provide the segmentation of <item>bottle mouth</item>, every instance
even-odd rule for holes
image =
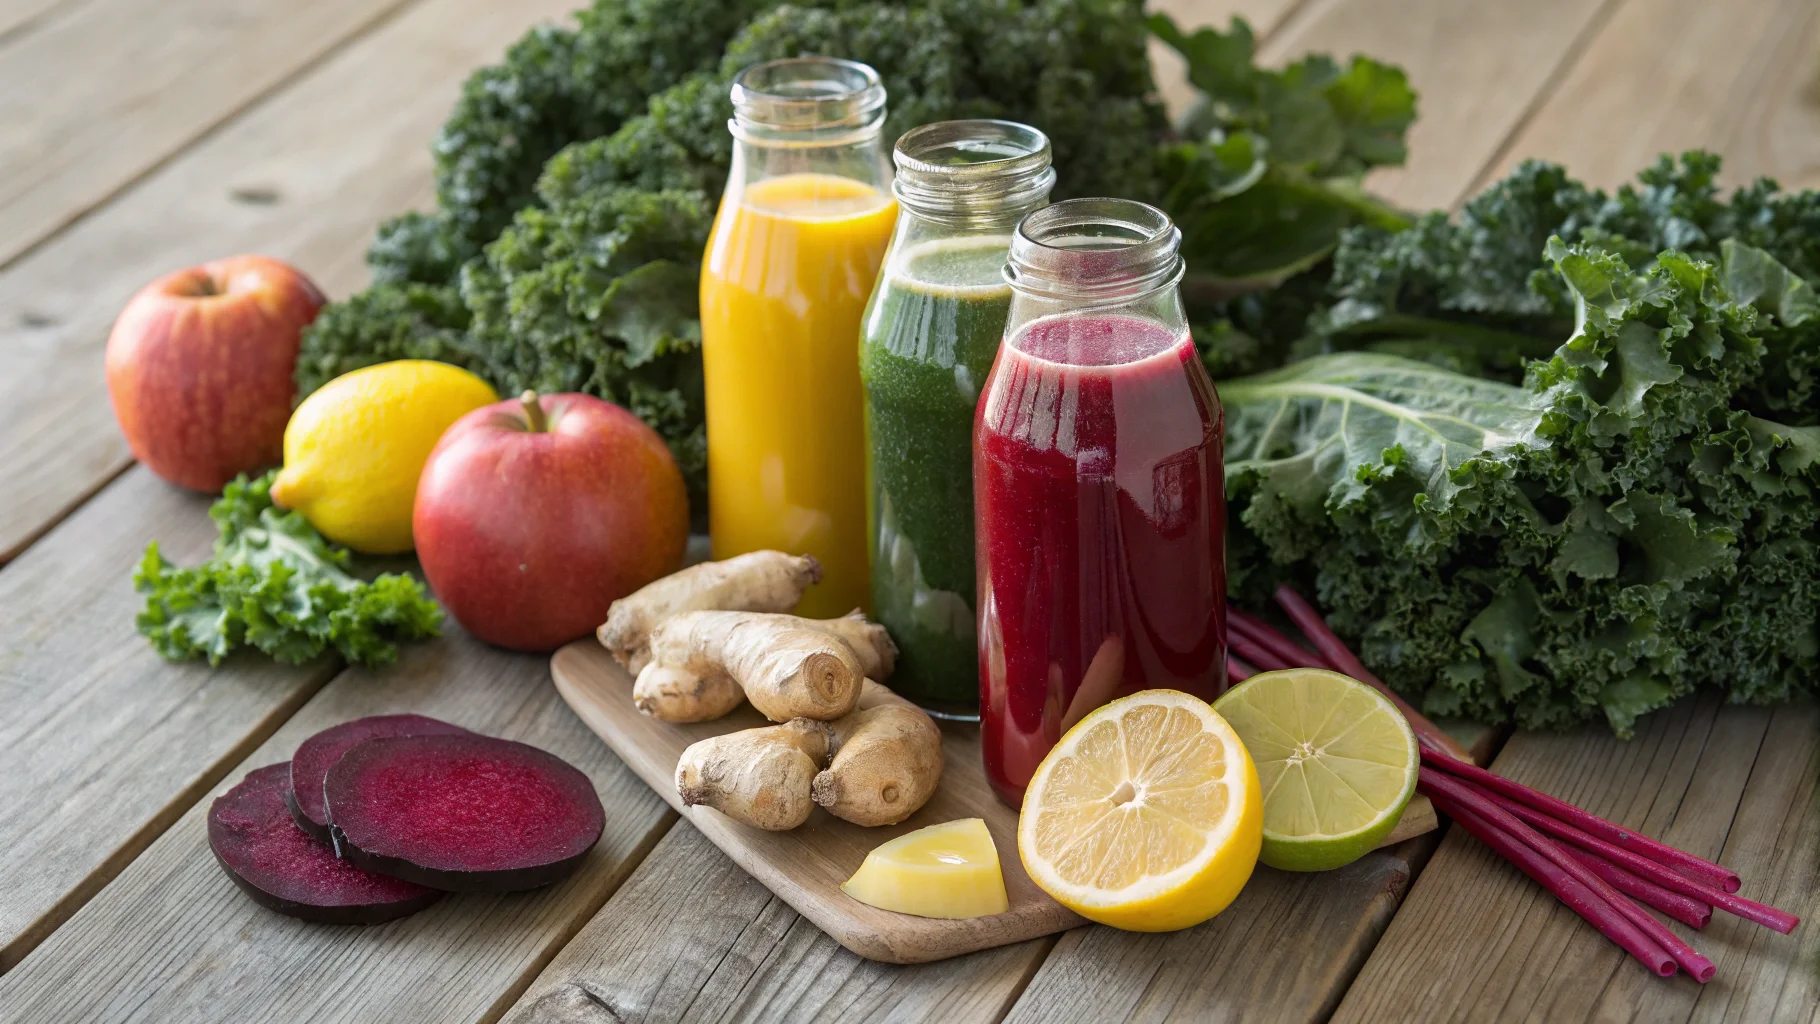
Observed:
[[[1034,127],[1002,120],[977,119],[930,123],[908,131],[896,143],[893,159],[898,169],[893,188],[901,204],[920,215],[933,219],[993,219],[1010,220],[1045,202],[1055,181],[1050,140]]]
[[[1130,199],[1086,198],[1063,201],[1035,211],[1023,218],[1013,236],[1005,278],[1012,287],[1025,294],[1064,299],[1133,299],[1180,282],[1185,267],[1178,253],[1182,233],[1160,209]]]
[[[775,144],[821,145],[847,143],[878,134],[886,115],[886,91],[876,70],[862,63],[830,57],[805,57],[768,61],[745,68],[735,78],[730,92],[735,114],[728,126],[734,137],[742,141]]]

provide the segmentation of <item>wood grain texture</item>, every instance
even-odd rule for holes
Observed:
[[[1552,93],[1482,185],[1508,172],[1520,160],[1533,157],[1563,162],[1575,176],[1605,188],[1626,182],[1661,153],[1702,147],[1725,155],[1727,180],[1738,184],[1769,174],[1791,189],[1820,187],[1820,7],[1809,0],[1760,0],[1748,3],[1702,3],[1697,0],[1634,0],[1618,8]]]
[[[9,969],[115,875],[252,748],[276,730],[335,670],[329,662],[294,669],[257,657],[234,657],[216,672],[203,665],[164,663],[135,631],[134,618],[142,603],[130,578],[147,542],[157,538],[168,557],[185,565],[205,558],[216,533],[202,498],[167,487],[141,469],[129,473],[0,574],[0,812],[0,971]]]
[[[72,6],[84,0],[0,0],[0,43],[6,41],[8,37],[28,31],[34,24],[42,22],[54,14],[57,8]]]
[[[1612,0],[1312,0],[1261,51],[1267,62],[1282,63],[1310,51],[1329,51],[1342,60],[1357,52],[1403,66],[1419,96],[1418,119],[1408,136],[1409,160],[1405,167],[1378,171],[1367,180],[1367,187],[1390,202],[1414,209],[1448,207],[1466,191],[1568,59],[1584,33],[1597,23],[1599,11]]]
[[[111,884],[11,973],[0,977],[0,1018],[33,1022],[150,1020],[198,1022],[391,1021],[491,1021],[512,1004],[525,986],[594,913],[675,818],[566,708],[549,683],[546,658],[488,649],[451,630],[452,636],[412,646],[398,664],[380,673],[344,671],[215,788],[222,792],[251,768],[286,760],[301,741],[320,729],[363,715],[413,711],[537,746],[564,758],[589,775],[606,806],[606,833],[573,878],[533,893],[451,896],[412,918],[368,928],[316,925],[278,915],[253,903],[232,884],[210,855],[206,835],[207,799],[196,804]]]
[[[1452,830],[1424,872],[1339,1008],[1335,1021],[1418,1020],[1809,1020],[1820,1006],[1820,979],[1812,970],[1820,949],[1811,920],[1787,937],[1719,913],[1703,932],[1671,926],[1718,965],[1717,977],[1704,987],[1683,975],[1666,980],[1652,976],[1538,886],[1465,833]],[[1808,918],[1820,910],[1820,709],[1809,705],[1770,710],[1724,707],[1708,696],[1645,718],[1634,741],[1618,741],[1596,729],[1566,735],[1518,734],[1492,765],[1501,773],[1739,871],[1744,881],[1741,895],[1773,903]]]
[[[236,119],[0,275],[0,350],[8,354],[7,372],[0,376],[0,475],[10,489],[0,508],[0,562],[10,557],[128,462],[129,455],[112,417],[102,374],[102,352],[111,322],[133,291],[160,274],[195,262],[241,251],[261,251],[296,264],[333,295],[348,292],[366,281],[363,252],[377,222],[423,201],[430,189],[430,142],[468,72],[497,56],[532,23],[559,17],[574,6],[574,0],[543,0],[506,4],[485,0],[423,0],[312,69],[295,84]]]
[[[1212,921],[1184,931],[1162,934],[1129,933],[1096,925],[1064,934],[1006,1018],[1007,1024],[1081,1024],[1124,1021],[1317,1021],[1325,1019],[1395,911],[1410,879],[1410,865],[1394,851],[1377,851],[1340,870],[1302,874],[1275,871],[1260,865],[1236,901]]]
[[[939,1021],[948,1024],[998,1021],[1050,945],[1039,939],[930,964],[901,967],[871,962],[839,946],[783,903],[686,822],[678,823],[620,890],[538,978],[506,1019],[509,1024],[667,1024],[678,1021]]]
[[[996,799],[985,780],[976,727],[950,725],[943,728],[944,774],[933,798],[899,825],[865,828],[834,818],[818,806],[804,825],[787,832],[769,832],[740,824],[705,806],[683,807],[673,779],[682,751],[695,740],[768,723],[747,704],[720,720],[690,725],[664,723],[640,714],[632,705],[632,678],[591,638],[563,647],[550,661],[557,688],[575,711],[642,779],[733,860],[842,945],[868,958],[896,963],[921,963],[1048,935],[1082,923],[1030,881],[1016,855],[1017,814]],[[918,828],[969,816],[984,818],[998,849],[1010,908],[1001,914],[965,920],[936,920],[884,911],[856,902],[839,889],[876,845]]]
[[[0,148],[0,267],[162,161],[235,112],[408,0],[315,0],[309,3],[271,3],[264,0],[168,0],[152,12],[141,0],[92,0],[45,16],[0,41]]]

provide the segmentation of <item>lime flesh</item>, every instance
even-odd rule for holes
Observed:
[[[1394,705],[1374,689],[1339,673],[1308,668],[1260,673],[1221,696],[1213,706],[1237,732],[1254,759],[1263,789],[1264,836],[1260,860],[1277,869],[1300,871],[1326,870],[1346,865],[1374,849],[1392,831],[1415,790],[1420,762],[1415,735]]]

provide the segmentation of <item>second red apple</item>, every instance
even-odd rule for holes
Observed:
[[[468,632],[489,643],[517,650],[546,651],[591,633],[605,618],[611,602],[680,567],[688,532],[687,498],[681,474],[660,436],[627,410],[589,395],[531,395],[477,409],[449,427],[430,456],[418,484],[412,530],[424,574],[439,600]]]

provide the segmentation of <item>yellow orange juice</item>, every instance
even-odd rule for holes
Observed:
[[[756,181],[722,201],[704,258],[701,303],[708,444],[710,535],[715,559],[766,548],[815,556],[824,566],[823,582],[807,594],[798,612],[815,617],[833,617],[869,603],[865,492],[863,401],[857,360],[862,316],[894,225],[897,205],[888,193],[856,180],[827,174],[795,173]]]

